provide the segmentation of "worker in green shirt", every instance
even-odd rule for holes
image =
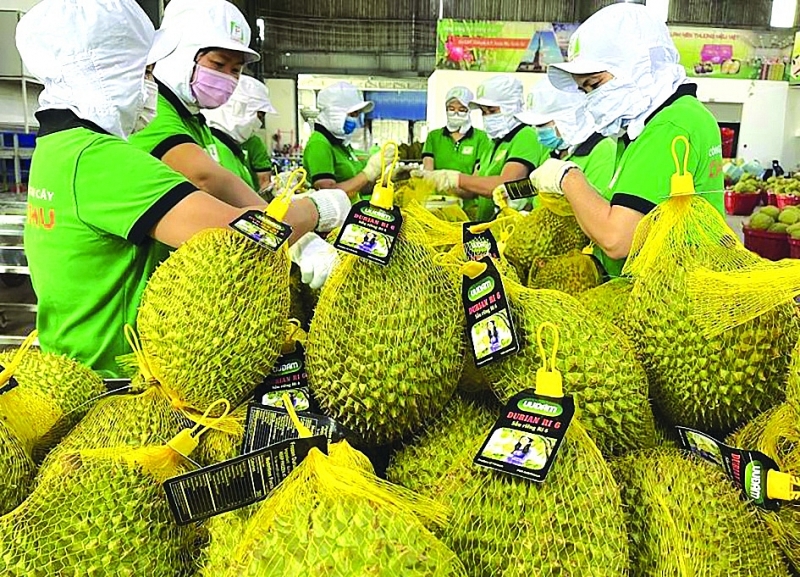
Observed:
[[[139,304],[147,281],[160,261],[159,243],[176,248],[202,229],[225,228],[244,211],[200,190],[179,173],[125,140],[152,119],[154,111],[146,105],[157,94],[155,84],[146,82],[145,66],[175,48],[163,34],[154,45],[154,27],[135,0],[94,0],[90,2],[41,1],[19,20],[15,43],[26,67],[43,85],[37,117],[40,128],[31,164],[24,242],[33,287],[38,299],[37,326],[42,351],[66,355],[96,370],[104,377],[118,377],[123,373],[115,358],[131,352],[123,331],[125,324],[135,325]],[[330,193],[318,193],[316,198],[299,199],[290,208],[285,220],[293,227],[290,253],[316,229],[321,232],[342,224],[345,214],[331,209],[341,205]],[[216,47],[229,42],[231,22],[247,26],[243,18],[232,20],[224,0],[208,0],[203,6],[206,16],[221,24],[224,33],[211,38]],[[251,208],[264,209],[265,203],[259,199]]]
[[[439,192],[455,194],[467,200],[474,200],[474,207],[465,202],[465,210],[470,217],[478,222],[492,219],[496,211],[492,196],[494,189],[506,182],[525,178],[549,157],[549,152],[541,145],[533,128],[522,123],[515,116],[523,109],[523,88],[520,81],[509,75],[499,75],[491,78],[479,86],[476,97],[470,104],[471,109],[481,109],[485,131],[494,142],[481,159],[477,175],[466,175],[454,170],[414,171],[411,175],[426,178]]]
[[[221,165],[238,175],[256,191],[261,191],[261,174],[267,174],[266,184],[269,184],[268,177],[272,167],[261,167],[257,181],[254,173],[251,158],[244,145],[254,139],[264,144],[256,134],[262,123],[259,112],[264,113],[274,110],[266,95],[266,88],[262,82],[252,77],[242,75],[235,90],[227,102],[221,106],[213,109],[206,109],[201,111],[215,139]],[[259,162],[266,162],[261,158]]]
[[[555,87],[564,91],[581,91],[587,94],[586,108],[602,135],[615,135],[624,130],[622,140],[627,143],[608,188],[598,190],[590,184],[582,170],[574,162],[552,159],[530,175],[536,189],[564,194],[583,230],[601,251],[601,262],[610,276],[619,276],[630,249],[636,228],[641,219],[670,195],[670,177],[676,171],[670,147],[676,136],[684,136],[690,143],[688,170],[694,177],[696,190],[722,214],[723,210],[723,180],[720,131],[713,116],[696,98],[696,85],[687,83],[685,72],[666,26],[652,16],[645,6],[624,3],[603,8],[581,25],[570,41],[569,62],[550,65],[548,76]]]
[[[381,174],[382,156],[380,152],[372,155],[366,160],[359,159],[350,143],[350,136],[357,129],[362,114],[370,112],[374,107],[373,102],[363,100],[360,92],[350,83],[340,82],[320,90],[317,99],[317,107],[320,111],[314,126],[314,130],[305,147],[303,155],[303,165],[313,186],[318,189],[342,189],[354,200],[371,193],[372,186]]]
[[[528,108],[516,116],[520,121],[535,128],[540,143],[549,151],[552,158],[573,161],[580,167],[589,182],[598,190],[606,189],[613,176],[616,163],[617,143],[615,138],[604,136],[594,131],[594,122],[585,111],[586,95],[581,92],[564,92],[555,88],[548,79],[544,78],[536,84],[528,98]]]
[[[430,171],[441,169],[455,170],[463,174],[473,174],[482,155],[487,153],[492,144],[485,132],[474,128],[471,123],[469,104],[474,98],[473,93],[465,87],[458,86],[450,90],[445,97],[445,106],[447,118],[446,126],[430,131],[426,139],[422,155],[424,169]]]

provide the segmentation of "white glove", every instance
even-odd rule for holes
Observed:
[[[316,207],[319,215],[318,221],[315,232],[326,233],[338,227],[342,226],[351,208],[351,201],[346,192],[338,189],[323,189],[307,193],[299,194],[292,196],[292,202],[305,198],[312,200]]]
[[[321,288],[329,276],[337,257],[337,250],[314,233],[307,233],[291,246],[289,250],[291,261],[298,265],[301,271],[301,279],[303,283],[308,284],[313,289]]]
[[[293,173],[295,175],[291,182],[291,186],[297,185],[300,177],[296,173],[288,172],[282,172],[273,177],[270,184],[264,189],[268,191],[277,191],[278,193],[283,192],[289,183],[290,177]]]
[[[423,179],[433,185],[437,192],[442,193],[449,193],[459,189],[460,175],[462,174],[454,170],[436,170],[432,171],[422,170],[412,170],[411,176]]]
[[[395,150],[393,146],[388,146],[380,152],[374,154],[369,158],[365,167],[362,171],[370,182],[375,182],[380,177],[382,167],[384,167],[388,170],[394,160]]]
[[[541,193],[547,193],[563,195],[563,191],[561,185],[563,178],[568,171],[572,169],[579,169],[578,165],[570,161],[566,161],[550,158],[544,162],[541,166],[533,171],[530,175],[530,179],[537,191]]]

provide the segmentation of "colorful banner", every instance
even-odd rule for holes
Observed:
[[[794,44],[790,66],[789,81],[791,85],[800,85],[800,31],[795,36]]]
[[[444,19],[438,23],[437,68],[441,69],[501,72],[545,72],[547,65],[565,60],[570,37],[577,28],[578,24],[532,22],[471,21]],[[674,26],[669,28],[688,75],[692,77],[703,77],[778,80],[789,80],[793,38],[790,32],[762,32]],[[800,85],[800,46],[794,51],[798,65],[795,77]]]

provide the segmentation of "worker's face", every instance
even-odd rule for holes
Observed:
[[[455,114],[458,113],[465,114],[469,113],[469,109],[457,100],[454,99],[446,104],[446,112]]]
[[[151,81],[154,79],[153,74],[153,72],[155,64],[150,64],[146,66],[145,71],[145,77],[144,75],[145,80],[149,80]]]
[[[263,111],[258,111],[257,114],[262,130],[265,126],[265,123],[266,113]]]
[[[550,122],[540,125],[536,125],[536,128],[539,129],[543,129],[553,127],[555,127],[555,123],[554,121],[550,121]]]
[[[587,95],[609,81],[615,77],[612,74],[606,71],[597,73],[585,75],[572,75],[579,89]]]
[[[238,79],[240,77],[244,63],[244,55],[236,51],[225,49],[213,49],[200,55],[196,61],[199,65],[228,75]]]
[[[361,111],[355,111],[348,114],[348,117],[355,119],[357,119],[360,117],[361,113]]]
[[[499,114],[501,110],[499,106],[485,106],[481,105],[480,108],[483,117]]]

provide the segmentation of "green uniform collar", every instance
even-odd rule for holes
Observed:
[[[196,118],[201,124],[206,125],[205,118],[202,114],[192,114],[190,111],[175,93],[171,89],[154,77],[155,82],[158,86],[159,94],[163,96],[177,112],[181,118],[185,119]]]
[[[211,133],[231,150],[240,161],[246,162],[244,153],[241,145],[234,140],[230,135],[215,127],[210,127]]]
[[[344,148],[348,148],[344,141],[340,139],[335,136],[325,127],[319,123],[315,123],[314,130],[324,136],[332,145],[336,146],[340,146]]]
[[[42,137],[59,132],[75,128],[82,127],[100,134],[110,135],[111,134],[99,126],[92,122],[78,117],[75,113],[70,110],[60,109],[46,109],[35,112],[35,116],[39,122],[40,127],[37,136]]]
[[[571,156],[589,156],[596,146],[600,144],[605,138],[601,133],[593,133],[587,140],[576,147]]]
[[[681,97],[686,96],[697,97],[697,85],[693,83],[687,83],[679,86],[674,94],[671,96],[645,119],[644,125],[646,126],[656,115],[677,101]],[[626,147],[632,142],[627,133],[626,132],[621,139]]]
[[[462,140],[470,138],[474,133],[474,127],[471,126],[466,133],[463,134]],[[450,131],[446,126],[442,128],[443,135],[450,137],[457,131]]]

